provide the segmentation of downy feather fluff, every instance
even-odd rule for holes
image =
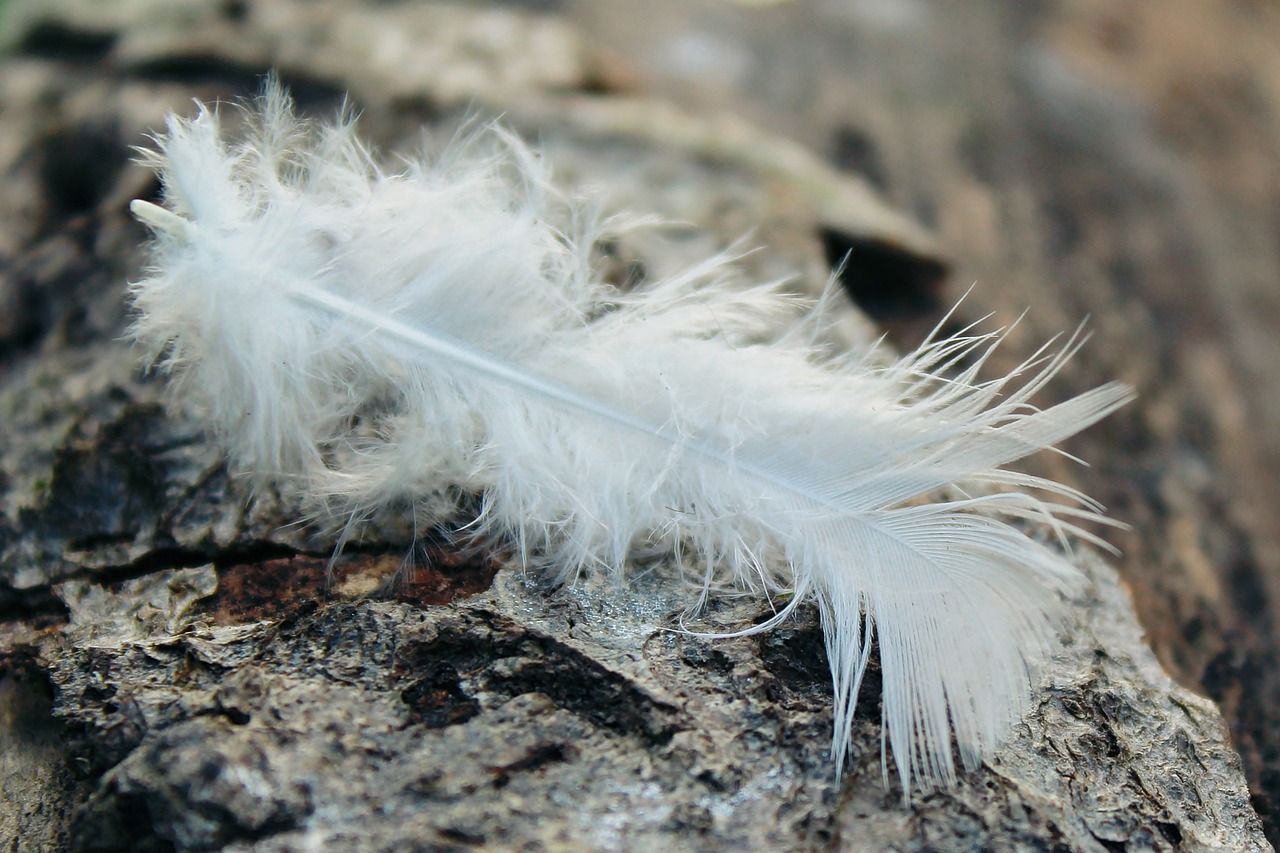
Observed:
[[[502,130],[487,127],[460,140],[443,156],[383,165],[358,141],[351,120],[313,126],[296,117],[286,94],[269,84],[236,142],[224,138],[217,113],[201,106],[195,119],[172,118],[147,159],[163,180],[165,208],[135,201],[134,213],[155,231],[151,270],[132,289],[136,339],[223,441],[238,471],[286,487],[308,511],[358,520],[458,488],[483,497],[476,528],[564,581],[586,568],[621,574],[636,545],[670,547],[699,575],[695,591],[751,590],[785,605],[757,631],[776,625],[803,601],[817,603],[836,695],[832,751],[838,768],[846,758],[856,697],[876,639],[883,678],[883,729],[905,791],[954,781],[958,767],[974,768],[1020,716],[1062,616],[1062,596],[1080,577],[1058,546],[1065,534],[1096,542],[1078,523],[1099,518],[1099,507],[1067,486],[1008,470],[1005,465],[1061,441],[1123,405],[1131,392],[1113,383],[1041,411],[1029,402],[1079,344],[1038,354],[1009,376],[980,381],[977,374],[999,335],[943,337],[888,365],[870,354],[832,354],[815,344],[815,314],[788,336],[769,332],[798,305],[774,286],[742,287],[721,257],[630,294],[603,284],[590,263],[593,235],[578,204],[554,192],[536,154]]]

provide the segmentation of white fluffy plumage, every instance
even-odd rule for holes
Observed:
[[[1071,488],[1004,467],[1088,427],[1129,400],[1130,390],[1112,383],[1042,411],[1028,402],[1078,346],[1073,339],[1053,355],[1043,351],[1009,376],[980,381],[977,374],[999,335],[938,338],[890,365],[863,354],[831,355],[800,332],[779,337],[769,331],[798,304],[772,286],[741,287],[722,257],[629,294],[602,283],[590,261],[593,233],[580,225],[581,207],[554,191],[535,153],[493,127],[461,140],[443,157],[407,161],[390,172],[357,141],[351,121],[312,126],[296,117],[286,94],[269,84],[238,142],[224,139],[216,112],[201,107],[195,119],[172,118],[148,160],[162,178],[166,208],[135,201],[134,213],[155,230],[152,268],[132,289],[136,338],[224,442],[238,471],[286,486],[309,511],[360,519],[458,488],[483,497],[478,529],[563,580],[586,568],[621,574],[637,544],[668,546],[697,564],[704,590],[747,589],[788,603],[758,631],[776,624],[802,602],[815,602],[822,617],[835,694],[833,753],[839,768],[847,755],[854,704],[876,639],[882,663],[883,727],[905,791],[955,781],[955,750],[964,768],[975,768],[1027,706],[1033,676],[1062,621],[1062,596],[1080,577],[1062,552],[1033,535],[1036,528],[1098,541],[1078,526],[1101,509]]]

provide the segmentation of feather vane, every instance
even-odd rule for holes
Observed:
[[[770,335],[777,319],[797,312],[796,300],[773,286],[742,287],[722,257],[630,294],[602,284],[590,261],[594,232],[578,204],[557,193],[533,151],[496,127],[475,133],[438,158],[410,159],[391,172],[360,143],[351,120],[316,126],[299,119],[280,87],[269,84],[238,141],[225,138],[217,112],[201,106],[193,119],[172,118],[146,159],[162,178],[165,208],[137,200],[132,209],[155,233],[150,271],[132,287],[134,337],[223,440],[238,471],[291,489],[311,511],[359,520],[459,488],[483,496],[477,529],[566,581],[585,569],[621,573],[637,545],[660,545],[698,557],[701,590],[748,589],[789,602],[757,630],[767,630],[808,600],[820,610],[835,692],[832,750],[838,766],[846,759],[856,698],[876,641],[883,672],[883,728],[904,790],[954,782],[958,766],[974,768],[1023,711],[1062,614],[1061,595],[1081,580],[1067,557],[1035,529],[1103,544],[1080,524],[1101,518],[1100,507],[1067,486],[1010,470],[1007,465],[1070,436],[1125,404],[1132,392],[1112,383],[1042,411],[1029,402],[1080,344],[1072,337],[1055,353],[1045,349],[1008,376],[981,381],[978,374],[1000,335],[938,337],[888,365],[868,354],[832,355],[806,334]]]

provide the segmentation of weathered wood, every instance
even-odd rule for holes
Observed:
[[[1167,668],[1222,703],[1274,842],[1280,832],[1280,669],[1280,522],[1280,402],[1274,370],[1280,356],[1280,60],[1280,6],[1237,0],[1118,4],[1103,0],[878,3],[787,3],[751,11],[720,3],[663,3],[628,12],[585,2],[574,5],[596,40],[611,48],[618,79],[691,106],[729,108],[808,143],[878,181],[888,197],[933,225],[953,261],[954,294],[976,281],[964,317],[993,312],[1003,322],[1030,308],[1020,339],[1030,343],[1089,317],[1095,339],[1070,370],[1077,389],[1117,375],[1140,389],[1139,405],[1071,444],[1094,468],[1055,467],[1055,475],[1073,477],[1134,529],[1114,540],[1125,551],[1119,565],[1150,639]]]
[[[541,140],[565,183],[594,188],[607,206],[657,212],[689,228],[612,248],[619,278],[676,267],[751,230],[769,249],[744,259],[753,274],[820,286],[828,257],[853,248],[847,282],[868,309],[908,341],[959,289],[940,291],[945,256],[954,282],[979,281],[962,317],[1033,311],[1011,339],[1005,364],[1091,312],[1095,339],[1050,392],[1062,396],[1117,376],[1138,385],[1143,401],[1071,445],[1094,469],[1051,458],[1036,463],[1103,499],[1135,531],[1120,535],[1121,573],[1164,666],[1223,702],[1265,819],[1275,787],[1277,692],[1273,496],[1280,445],[1267,377],[1276,291],[1280,88],[1280,12],[1267,4],[1177,2],[1119,11],[1109,3],[850,2],[565,4],[557,15],[485,7],[337,3],[76,3],[10,3],[12,48],[0,73],[0,254],[3,258],[0,484],[0,642],[10,723],[3,780],[0,829],[18,828],[17,849],[432,849],[549,847],[555,849],[1265,849],[1216,709],[1170,682],[1144,648],[1126,596],[1109,567],[1085,561],[1094,583],[1039,705],[1000,756],[954,791],[915,796],[909,808],[881,784],[875,692],[863,695],[854,768],[837,787],[825,755],[831,699],[813,614],[772,635],[710,643],[667,630],[680,605],[656,572],[632,588],[543,589],[495,561],[437,550],[393,602],[362,599],[397,567],[412,534],[390,519],[323,579],[332,542],[289,525],[292,511],[269,494],[248,500],[194,425],[165,410],[159,384],[139,378],[123,343],[123,288],[143,233],[124,215],[127,199],[155,189],[126,148],[190,98],[250,94],[257,73],[277,64],[309,110],[332,110],[347,88],[366,111],[366,131],[390,146],[412,140],[422,123],[447,130],[472,103]],[[706,627],[739,628],[760,614],[745,602],[712,609]],[[879,200],[869,184],[932,228],[932,235]],[[47,682],[66,743],[51,741]],[[851,313],[844,334],[865,341],[870,327]],[[793,140],[847,167],[843,176]]]

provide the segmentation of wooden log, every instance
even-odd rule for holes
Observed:
[[[1268,379],[1276,249],[1277,11],[1263,4],[1179,2],[1120,11],[1105,3],[869,2],[568,4],[556,15],[500,8],[368,3],[192,4],[179,16],[146,3],[11,3],[10,52],[0,60],[3,292],[0,467],[0,658],[7,672],[0,831],[24,850],[520,849],[965,850],[1267,850],[1255,807],[1269,820],[1277,739],[1274,522],[1268,513],[1277,443]],[[161,385],[139,375],[124,343],[124,281],[137,268],[142,231],[125,216],[126,200],[155,190],[127,149],[188,99],[247,95],[274,64],[310,111],[332,110],[348,88],[365,108],[365,130],[389,146],[412,138],[421,123],[446,128],[475,103],[541,141],[566,184],[595,188],[606,203],[694,224],[672,239],[610,247],[618,278],[676,267],[753,229],[767,249],[743,260],[753,275],[819,287],[831,259],[852,248],[847,284],[895,339],[909,343],[961,289],[941,282],[979,280],[962,317],[1029,315],[1010,339],[1005,366],[1090,313],[1094,339],[1049,392],[1062,397],[1115,377],[1137,385],[1143,401],[1070,445],[1093,469],[1045,458],[1040,470],[1079,484],[1131,524],[1119,573],[1093,558],[1082,563],[1093,582],[1035,708],[998,756],[954,790],[902,797],[881,781],[877,696],[863,692],[853,768],[837,781],[827,758],[831,697],[814,613],[763,636],[711,642],[670,630],[682,603],[658,569],[621,590],[593,577],[570,589],[550,590],[497,558],[460,555],[441,544],[389,597],[367,598],[401,564],[413,531],[389,518],[325,574],[333,542],[291,524],[293,509],[272,494],[246,495],[196,425],[164,405]],[[1168,671],[1221,701],[1253,785],[1252,801],[1214,705],[1171,683],[1141,641],[1144,628]],[[732,631],[760,616],[758,604],[721,602],[702,617],[706,628]],[[851,312],[843,334],[864,343],[872,327]]]

